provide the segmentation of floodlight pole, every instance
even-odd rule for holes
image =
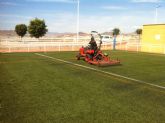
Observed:
[[[156,6],[155,15],[155,24],[157,24],[157,15],[158,15],[157,11],[157,7]]]
[[[158,8],[162,7],[159,5],[157,5],[155,9],[155,24],[159,23],[158,22]]]
[[[79,8],[80,0],[77,0],[77,42],[79,42]]]

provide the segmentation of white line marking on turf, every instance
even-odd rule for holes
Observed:
[[[139,83],[148,85],[163,89],[165,89],[165,87],[163,86],[161,86],[154,84],[139,80],[132,78],[117,74],[109,72],[108,72],[101,70],[97,69],[82,65],[71,62],[56,58],[41,54],[37,53],[34,53],[37,55],[48,58],[58,61],[63,62],[69,64],[70,64],[84,68],[99,72],[107,74],[113,76],[126,79],[129,80]]]

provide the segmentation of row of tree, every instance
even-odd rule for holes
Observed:
[[[23,37],[24,37],[27,32],[27,30],[31,37],[33,37],[38,38],[44,36],[48,30],[46,27],[47,27],[44,20],[43,20],[36,18],[32,20],[31,19],[29,26],[27,26],[24,24],[19,24],[15,26],[15,31],[17,34],[18,35],[22,38]]]
[[[44,36],[48,30],[46,27],[47,27],[44,20],[43,20],[36,18],[32,20],[31,19],[29,26],[27,26],[24,24],[19,24],[15,26],[15,31],[21,38],[24,37],[27,32],[27,30],[31,37],[33,37],[38,38]],[[113,35],[116,36],[120,34],[120,29],[118,28],[114,28],[113,31]],[[138,29],[135,31],[137,32],[135,33],[139,35],[142,34],[142,29]]]
[[[116,36],[120,34],[120,29],[119,28],[115,28],[112,30],[113,36]],[[137,29],[135,32],[136,34],[141,35],[142,33],[142,29]]]

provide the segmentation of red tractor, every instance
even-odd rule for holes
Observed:
[[[100,37],[100,43],[98,47],[97,46],[96,42],[94,41],[94,37],[92,36],[91,40],[89,44],[90,44],[89,46],[85,47],[82,46],[79,51],[79,54],[75,57],[77,57],[77,60],[83,59],[84,60],[90,64],[91,64],[99,66],[106,66],[115,65],[119,65],[120,63],[120,61],[119,60],[115,60],[109,59],[111,58],[107,56],[109,55],[105,53],[101,53],[103,52],[100,50],[102,42],[101,39],[101,35],[99,35]],[[94,45],[94,46],[91,45],[95,44]]]

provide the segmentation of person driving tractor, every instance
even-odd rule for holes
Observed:
[[[90,50],[87,51],[87,54],[86,54],[89,59],[93,59],[93,57],[94,57],[96,53],[98,48],[97,49],[97,44],[95,40],[93,35],[91,33],[91,39],[89,43],[90,47],[89,46]]]
[[[95,51],[97,50],[97,44],[92,34],[91,36],[91,41],[88,43],[91,45],[91,49]]]

